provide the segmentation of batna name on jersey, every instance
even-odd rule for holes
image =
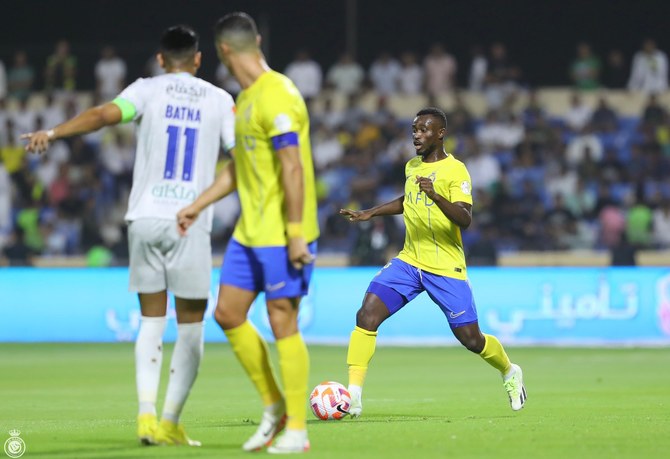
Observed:
[[[183,120],[200,122],[201,118],[200,109],[194,109],[187,107],[179,106],[175,106],[168,104],[166,108],[165,115],[166,118],[171,119]]]

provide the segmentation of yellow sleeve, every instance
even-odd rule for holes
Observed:
[[[303,121],[300,116],[300,112],[299,108],[301,100],[299,94],[294,94],[286,88],[278,84],[272,91],[263,107],[261,117],[261,123],[270,138],[290,132],[300,133]]]
[[[450,202],[464,202],[469,204],[473,204],[472,195],[472,188],[471,179],[467,170],[463,164],[459,164],[459,167],[455,168],[454,175],[450,185]]]

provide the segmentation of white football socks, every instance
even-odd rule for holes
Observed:
[[[139,414],[156,414],[156,402],[159,383],[163,351],[163,335],[167,321],[165,316],[161,317],[148,317],[142,316],[140,326],[135,345],[136,375],[136,380],[139,404]]]
[[[177,325],[177,338],[171,361],[169,381],[167,391],[162,418],[173,422],[178,423],[181,412],[196,377],[204,348],[203,322],[185,323]]]

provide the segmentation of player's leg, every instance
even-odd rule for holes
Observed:
[[[313,269],[313,263],[305,266],[300,270],[296,270],[290,265],[287,247],[258,249],[257,252],[262,263],[265,281],[266,301],[270,324],[276,340],[279,359],[279,364],[284,390],[287,420],[285,433],[268,449],[268,453],[300,453],[309,450],[309,443],[306,426],[307,407],[305,403],[308,393],[309,359],[308,351],[298,327],[298,317],[300,300],[307,292]],[[316,253],[316,243],[311,243],[309,247],[311,253]]]
[[[247,318],[249,310],[259,291],[263,289],[262,269],[252,249],[231,240],[226,251],[221,271],[221,282],[217,306],[214,315],[217,322],[223,330],[236,356],[256,388],[263,402],[264,410],[258,429],[243,445],[243,449],[247,451],[259,450],[271,442],[275,435],[282,429],[285,418],[285,403],[272,367],[267,343]]]
[[[187,299],[175,297],[175,303],[177,318],[177,337],[171,361],[169,379],[161,420],[154,439],[158,444],[200,446],[200,442],[190,439],[179,421],[185,403],[195,381],[203,354],[204,342],[203,330],[204,324],[203,319],[207,304],[207,299]]]
[[[471,288],[468,281],[430,274],[425,274],[423,278],[424,285],[431,299],[440,306],[448,321],[454,335],[465,348],[479,355],[490,365],[500,372],[513,410],[518,410],[522,408],[526,399],[526,392],[523,385],[522,372],[518,365],[512,364],[500,341],[493,335],[483,334],[479,328],[476,308]]]
[[[371,282],[367,290],[363,303],[356,316],[356,326],[351,333],[347,356],[349,379],[348,388],[352,398],[350,413],[351,417],[359,417],[362,412],[362,391],[369,365],[375,352],[378,327],[389,317],[399,310],[421,292],[417,269],[398,259],[394,259],[385,266]]]
[[[141,321],[135,345],[136,382],[139,405],[137,434],[141,444],[146,445],[153,444],[157,426],[156,407],[157,396],[160,379],[163,352],[163,336],[166,324],[167,292],[165,290],[155,293],[138,293],[141,311]]]
[[[155,220],[141,219],[130,223],[128,228],[129,246],[129,289],[138,293],[142,317],[135,345],[136,383],[139,405],[137,434],[141,443],[146,445],[154,442],[153,438],[157,427],[156,404],[163,353],[163,335],[166,324],[167,296],[163,255],[156,247],[157,235]]]
[[[171,360],[169,378],[164,406],[161,420],[155,436],[156,443],[166,445],[177,445],[200,446],[199,442],[190,439],[179,421],[184,405],[196,378],[203,352],[203,319],[210,291],[212,265],[210,238],[208,232],[198,227],[192,228],[187,236],[179,237],[174,221],[163,221],[162,235],[160,247],[165,255],[166,276],[168,288],[174,295],[177,320],[177,336]]]

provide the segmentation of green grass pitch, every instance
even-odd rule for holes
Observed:
[[[311,458],[576,458],[670,458],[670,352],[666,349],[595,349],[509,348],[510,357],[523,366],[529,397],[526,407],[518,413],[511,412],[498,374],[481,359],[460,348],[408,348],[380,347],[373,361],[364,395],[364,414],[362,419],[325,422],[310,417]],[[23,458],[170,458],[174,457],[215,458],[250,457],[239,448],[254,429],[260,414],[260,401],[227,344],[207,344],[201,371],[182,418],[190,436],[203,442],[202,448],[140,447],[134,438],[136,409],[132,344],[0,344],[0,441],[4,443],[10,429],[19,429],[28,449]],[[337,380],[346,384],[345,347],[311,346],[311,387],[323,380]],[[166,374],[171,350],[169,345],[163,363]]]

